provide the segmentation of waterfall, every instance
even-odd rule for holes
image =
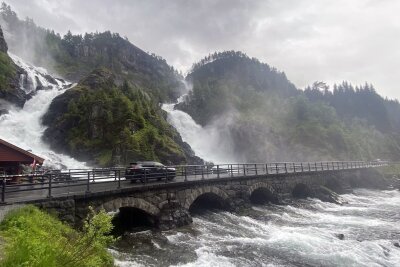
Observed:
[[[237,162],[230,140],[229,135],[229,131],[224,123],[215,122],[207,126],[203,127],[196,123],[190,115],[180,110],[174,108],[175,104],[163,104],[162,109],[166,111],[168,115],[168,122],[175,127],[180,134],[183,140],[189,144],[197,156],[198,156],[207,161],[211,161],[219,164]],[[178,103],[184,100],[185,95],[178,99]]]
[[[62,93],[73,85],[61,79],[49,75],[45,69],[36,67],[31,65],[14,55],[10,54],[10,56],[17,65],[26,71],[26,75],[21,75],[20,80],[21,89],[32,96],[25,104],[22,109],[11,106],[8,114],[0,115],[0,138],[6,141],[31,152],[45,159],[44,165],[48,167],[60,169],[63,168],[86,168],[85,164],[74,159],[66,155],[56,153],[50,149],[50,147],[42,141],[42,136],[45,128],[41,123],[41,119],[48,109],[50,104],[54,98]]]

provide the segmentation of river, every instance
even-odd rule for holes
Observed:
[[[400,191],[381,191],[358,189],[351,194],[342,195],[348,203],[342,206],[313,199],[302,200],[284,205],[274,205],[254,206],[243,214],[234,214],[222,211],[211,211],[195,216],[193,224],[182,228],[163,232],[148,230],[129,234],[122,237],[111,250],[119,266],[249,266],[400,266],[400,248],[395,246],[395,242],[400,242]],[[340,233],[344,235],[343,241],[339,237]]]

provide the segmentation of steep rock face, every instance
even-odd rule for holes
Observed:
[[[43,119],[44,125],[48,126],[44,134],[44,139],[57,151],[69,154],[78,159],[86,161],[98,166],[122,165],[134,160],[158,160],[166,164],[195,163],[202,163],[201,159],[195,156],[189,145],[183,142],[178,132],[167,123],[165,113],[144,91],[125,82],[119,87],[115,82],[115,75],[108,69],[103,68],[95,70],[86,77],[75,87],[70,89],[54,99]]]
[[[2,99],[8,102],[16,105],[22,107],[26,100],[26,93],[19,88],[19,76],[25,72],[17,66],[7,54],[8,48],[6,41],[5,41],[2,29],[0,28],[0,100]],[[6,103],[0,101],[0,109],[6,109]]]
[[[8,47],[3,34],[2,28],[0,26],[0,52],[7,53],[8,49]]]

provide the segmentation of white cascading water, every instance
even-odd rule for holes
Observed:
[[[41,138],[45,129],[41,122],[42,117],[48,109],[50,104],[55,97],[59,95],[73,85],[61,79],[53,78],[55,80],[51,81],[45,76],[49,77],[47,71],[42,68],[35,67],[25,62],[17,56],[10,54],[10,56],[17,65],[26,71],[27,77],[22,74],[20,85],[23,90],[29,94],[34,93],[31,99],[27,101],[22,109],[11,106],[8,114],[0,115],[0,138],[6,141],[31,152],[45,159],[44,165],[48,167],[60,169],[65,168],[88,168],[85,164],[65,155],[56,153],[50,149],[48,145],[43,142]],[[36,91],[39,82],[44,89]]]
[[[224,133],[224,129],[218,127],[219,122],[203,127],[196,123],[190,115],[180,110],[174,108],[175,104],[164,104],[161,108],[168,113],[168,122],[175,127],[180,134],[183,140],[189,144],[197,156],[207,161],[211,161],[219,164],[237,162],[232,149],[229,138]],[[183,102],[185,95],[184,95],[178,99],[178,103]]]
[[[352,266],[356,267],[375,266],[398,267],[400,262],[400,248],[394,245],[400,238],[400,216],[398,209],[400,202],[400,192],[396,190],[385,191],[358,189],[352,194],[341,195],[349,203],[344,205],[322,202],[316,199],[302,200],[297,204],[278,206],[274,205],[256,206],[247,211],[248,215],[242,215],[226,212],[209,212],[196,216],[190,228],[180,228],[163,232],[155,232],[147,231],[134,233],[123,238],[127,239],[111,251],[116,259],[117,266],[125,267],[132,266],[178,266],[182,267],[219,266],[323,266]],[[338,234],[344,234],[344,240],[338,239]]]

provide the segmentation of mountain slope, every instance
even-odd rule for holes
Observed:
[[[167,164],[195,163],[202,161],[194,155],[188,144],[182,141],[180,136],[173,127],[166,122],[166,115],[155,101],[151,99],[147,93],[140,88],[131,85],[126,82],[120,86],[115,83],[115,76],[111,71],[105,68],[95,70],[85,78],[76,86],[54,99],[50,106],[49,110],[43,118],[43,123],[48,126],[44,135],[45,140],[57,151],[66,153],[76,158],[98,166],[109,166],[117,164],[126,164],[133,160],[158,160]]]
[[[171,101],[178,97],[183,88],[182,77],[159,56],[148,54],[117,34],[108,31],[103,33],[87,33],[83,35],[73,35],[69,32],[63,37],[49,30],[39,27],[30,19],[20,20],[15,12],[7,5],[3,3],[0,14],[1,21],[6,30],[6,38],[12,51],[16,54],[37,66],[42,66],[73,82],[77,82],[88,75],[92,70],[101,67],[106,67],[114,73],[116,84],[122,84],[124,80],[129,80],[152,94],[159,101]]]
[[[337,85],[333,91],[316,89],[298,90],[288,81],[285,75],[266,65],[239,52],[231,52],[217,53],[195,65],[187,80],[193,83],[193,90],[188,95],[183,103],[178,104],[176,108],[186,111],[199,123],[206,127],[225,134],[223,138],[230,139],[238,161],[257,162],[274,161],[339,160],[370,159],[380,158],[400,160],[400,137],[398,129],[400,112],[399,102],[384,99],[368,86],[344,93],[343,85]]]
[[[188,95],[186,101],[179,105],[179,109],[188,112],[200,125],[205,125],[222,114],[228,109],[240,110],[244,108],[243,104],[247,103],[250,105],[254,95],[266,92],[275,95],[285,97],[289,97],[298,93],[294,85],[287,79],[285,74],[253,58],[251,59],[241,52],[229,51],[219,53],[214,53],[193,66],[192,70],[186,78],[188,82],[193,83],[193,89]]]

